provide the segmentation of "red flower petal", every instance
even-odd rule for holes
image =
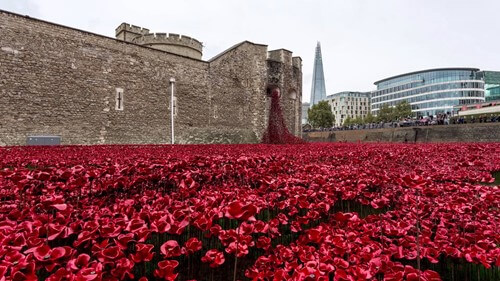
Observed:
[[[166,242],[160,247],[160,249],[162,254],[168,258],[173,257],[179,256],[183,253],[181,253],[181,249],[177,241],[175,240],[170,240]]]

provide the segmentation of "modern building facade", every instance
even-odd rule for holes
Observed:
[[[479,78],[481,78],[485,83],[484,87],[485,91],[485,100],[488,101],[500,101],[500,71],[482,71],[478,73]]]
[[[321,50],[321,46],[318,41],[316,48],[314,64],[312,84],[310,106],[311,107],[321,101],[326,99],[326,91],[324,75],[323,67]]]
[[[370,92],[358,92],[344,91],[346,92],[341,92],[330,95],[326,99],[330,105],[333,113],[335,117],[335,126],[342,126],[347,117],[354,118],[358,117],[363,118],[370,112]]]
[[[439,68],[419,71],[398,75],[381,80],[374,83],[378,89],[371,93],[371,110],[372,114],[377,115],[381,107],[385,105],[392,107],[404,101],[409,102],[416,116],[428,116],[435,115],[439,113],[456,113],[454,107],[458,105],[464,105],[478,103],[485,101],[485,83],[477,68]]]

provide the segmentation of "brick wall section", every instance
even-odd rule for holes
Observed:
[[[170,143],[170,105],[169,78],[175,76],[178,114],[175,121],[176,131],[176,143],[254,143],[259,141],[266,126],[269,100],[265,93],[269,78],[266,46],[245,42],[235,46],[209,62],[185,57],[26,17],[0,11],[0,145],[24,145],[28,135],[60,135],[64,144],[128,144]],[[285,74],[279,82],[286,88],[295,88],[299,82],[285,77],[301,77],[301,69],[287,65],[283,62]],[[115,110],[115,88],[122,88],[124,92],[124,111]],[[296,103],[299,116],[294,116],[294,110],[288,110],[285,116],[289,123],[300,117],[300,103]],[[296,94],[301,97],[301,90]]]
[[[304,133],[304,139],[311,142],[404,142],[416,142],[420,143],[433,142],[496,142],[500,141],[500,123],[477,123],[475,124],[465,124],[457,125],[435,126],[413,127],[362,130],[339,131],[327,132],[314,132]]]

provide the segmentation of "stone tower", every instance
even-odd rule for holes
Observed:
[[[136,26],[125,23],[120,24],[115,30],[117,39],[145,46],[192,58],[201,60],[202,56],[202,43],[195,39],[188,36],[171,33],[150,33],[149,29]]]
[[[311,107],[321,101],[326,99],[326,92],[324,75],[322,59],[321,48],[320,42],[318,42],[316,48],[314,64],[311,95],[310,106]]]

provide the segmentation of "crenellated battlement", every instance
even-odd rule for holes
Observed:
[[[193,49],[201,53],[202,53],[203,44],[199,41],[195,39],[188,36],[172,33],[166,34],[168,33],[150,33],[142,36],[136,37],[132,42],[142,45],[156,45],[161,44],[172,45],[176,45],[188,47]]]
[[[130,42],[135,38],[139,36],[145,35],[149,33],[149,29],[133,25],[126,23],[121,23],[115,30],[115,34],[116,38],[122,40]]]
[[[116,28],[116,38],[125,41],[157,49],[193,58],[197,59],[201,59],[202,55],[203,44],[199,41],[191,37],[174,33],[150,33],[149,29],[125,23],[123,23]]]
[[[294,56],[296,57],[292,57],[292,65],[297,68],[300,69],[302,69],[302,60],[300,56]]]

